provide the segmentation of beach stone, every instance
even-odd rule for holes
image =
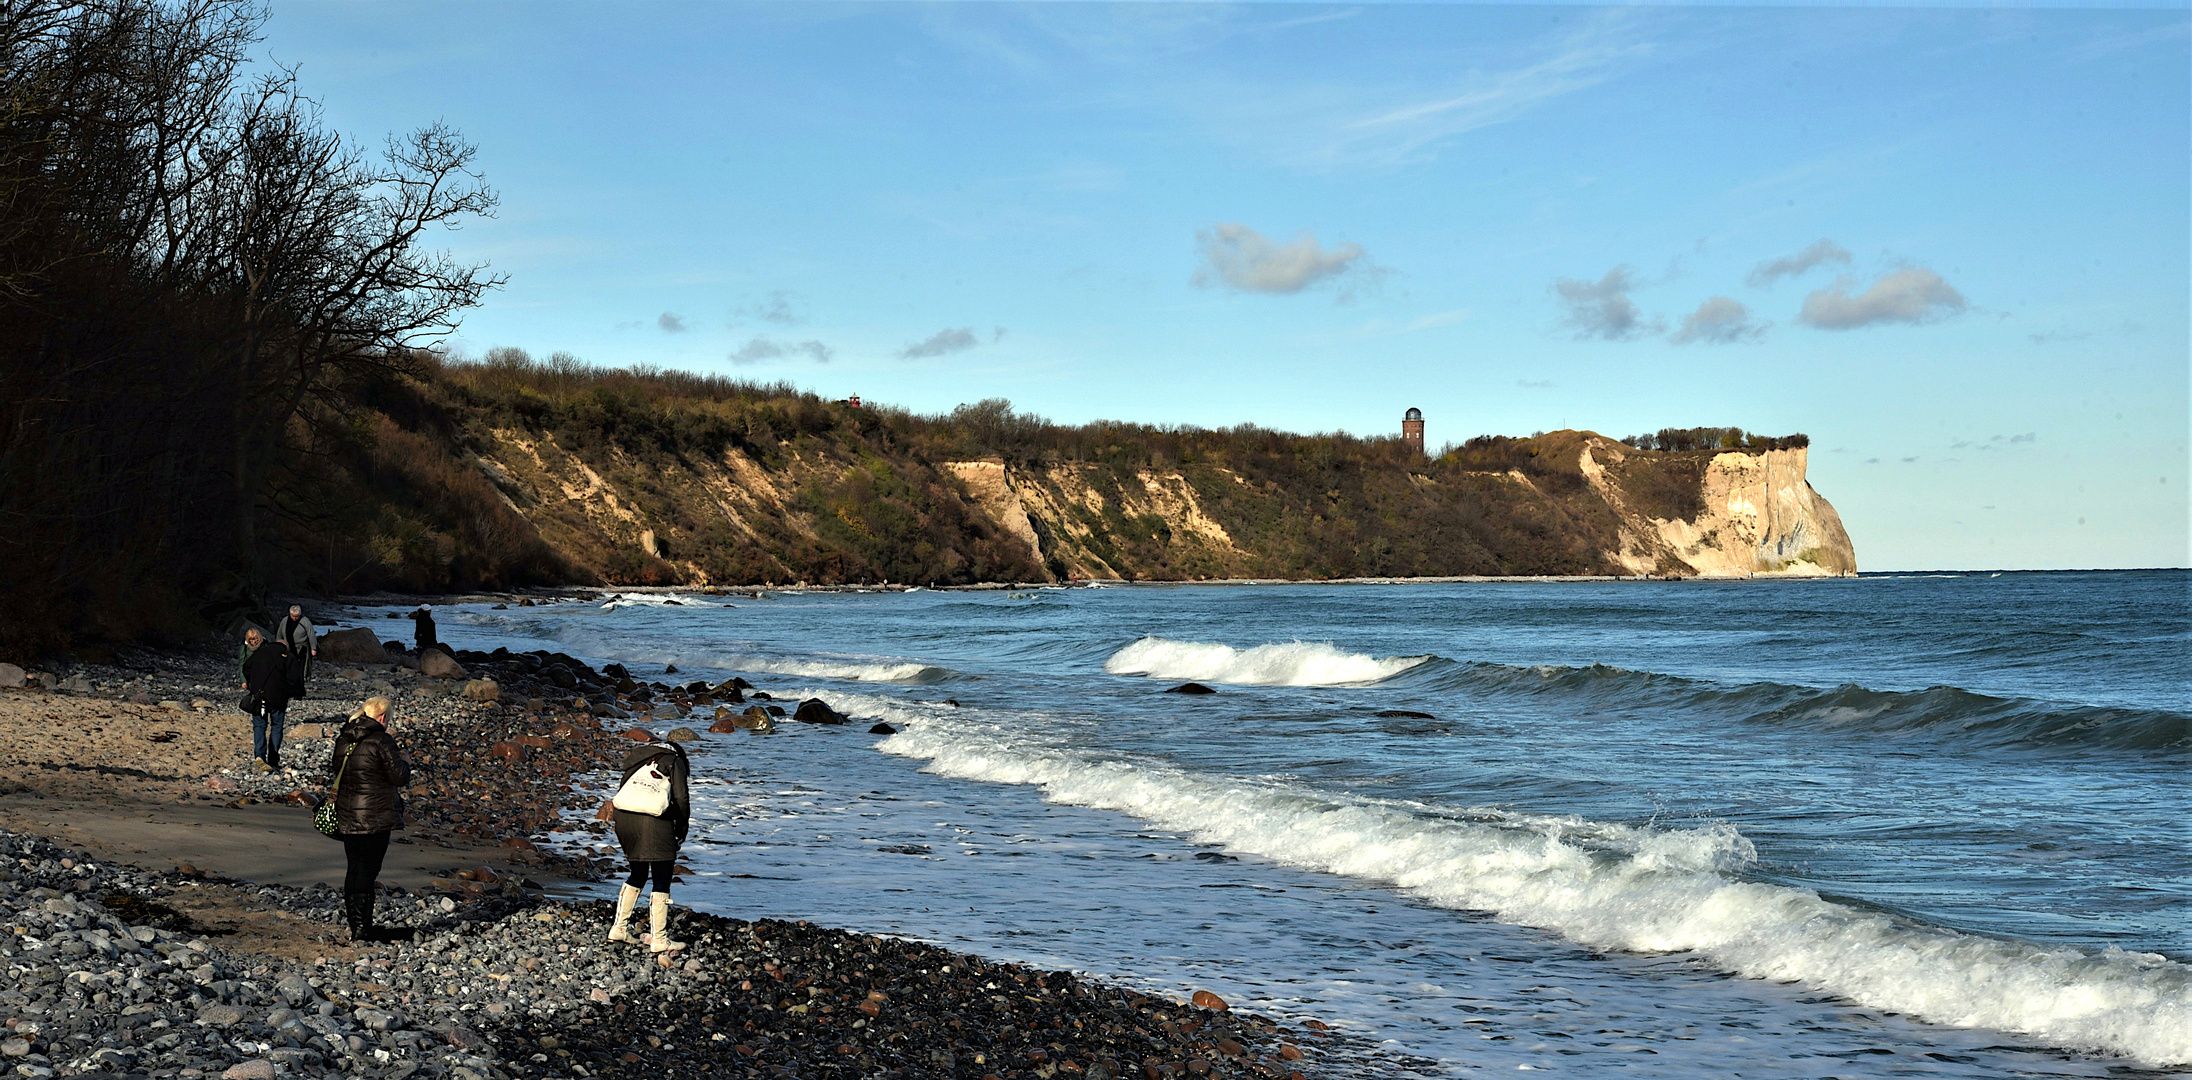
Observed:
[[[1219,996],[1209,990],[1196,990],[1191,998],[1192,1004],[1198,1007],[1215,1011],[1229,1011],[1229,1005]]]
[[[59,689],[72,693],[81,694],[89,694],[95,691],[89,678],[79,674],[63,679],[59,684]]]
[[[1437,718],[1432,714],[1411,710],[1393,709],[1376,711],[1373,715],[1380,718],[1402,718],[1432,720]]]
[[[384,664],[388,659],[381,642],[370,628],[356,628],[328,631],[320,636],[318,644],[318,661],[323,664]]]
[[[887,723],[879,722],[871,727],[868,733],[878,735],[892,735],[897,733],[897,729]]]
[[[397,1029],[401,1026],[399,1016],[389,1011],[370,1008],[362,1008],[355,1011],[354,1015],[358,1023],[369,1030],[383,1032]]]
[[[1174,693],[1188,695],[1207,695],[1216,694],[1215,690],[1205,685],[1194,682],[1189,682],[1163,691],[1167,693]]]
[[[840,725],[847,722],[847,718],[833,709],[819,698],[801,700],[792,719],[803,723],[833,725]]]
[[[256,1058],[240,1062],[232,1066],[222,1074],[223,1080],[275,1080],[277,1073],[275,1062],[262,1058]]]
[[[27,1056],[30,1052],[30,1044],[28,1040],[20,1037],[8,1039],[0,1043],[0,1056],[13,1058]]]
[[[690,727],[680,727],[670,731],[666,737],[667,741],[674,742],[696,741],[699,735]]]
[[[212,1026],[229,1027],[241,1023],[245,1015],[242,1009],[229,1004],[213,1004],[199,1011],[197,1015],[199,1022]]]
[[[732,719],[732,723],[735,727],[749,730],[762,734],[773,733],[775,729],[772,716],[765,707],[754,705]]]
[[[529,747],[509,740],[492,744],[488,753],[490,758],[513,764],[525,761],[529,755]]]
[[[712,733],[728,733],[741,729],[735,714],[734,714],[729,716],[721,716],[712,723],[708,730]]]
[[[471,700],[490,703],[500,700],[500,686],[491,678],[481,678],[467,682],[463,690],[463,696]]]
[[[316,992],[307,978],[301,975],[289,975],[276,983],[276,991],[291,1008],[300,1008],[316,999]]]
[[[240,785],[235,779],[228,777],[215,775],[208,778],[207,786],[210,790],[219,791],[234,791],[239,789]]]
[[[22,688],[27,685],[27,675],[24,669],[12,663],[0,663],[0,688],[8,688],[13,689]]]
[[[467,675],[467,671],[454,657],[439,649],[429,649],[422,652],[418,659],[420,672],[428,677],[445,680],[464,679]]]
[[[672,704],[664,704],[656,707],[651,711],[651,718],[659,720],[669,720],[681,718],[684,714],[683,710]]]
[[[649,743],[655,741],[653,734],[644,728],[634,727],[622,733],[621,737],[638,743]]]

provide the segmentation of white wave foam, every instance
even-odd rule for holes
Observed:
[[[948,669],[918,662],[902,661],[809,660],[745,656],[696,655],[669,660],[683,667],[703,666],[735,671],[866,682],[924,683],[937,681],[952,674]]]
[[[1150,635],[1124,647],[1106,661],[1105,670],[1113,674],[1139,674],[1154,678],[1194,680],[1244,685],[1296,686],[1338,686],[1375,683],[1427,661],[1428,657],[1375,658],[1369,655],[1342,652],[1328,643],[1295,642],[1266,644],[1243,650],[1222,644],[1176,641]]]
[[[1205,776],[1015,742],[1008,734],[951,717],[918,722],[878,745],[887,752],[928,761],[924,771],[960,778],[1037,786],[1051,801],[1119,811],[1233,850],[1401,889],[1440,907],[1487,911],[1510,923],[1550,929],[1590,947],[1646,952],[1694,952],[1747,977],[1800,981],[1865,1005],[1949,1025],[2022,1033],[2053,1045],[2120,1054],[2153,1066],[2192,1062],[2192,968],[2152,954],[2055,948],[1967,935],[1836,904],[1808,890],[1740,880],[1730,875],[1754,858],[1750,844],[1731,826],[1672,831],[1489,812],[1456,818],[1417,804],[1331,798],[1300,788]]]
[[[664,594],[620,593],[612,596],[600,606],[600,610],[611,611],[634,606],[662,607],[667,606],[705,606],[714,602],[699,597]]]

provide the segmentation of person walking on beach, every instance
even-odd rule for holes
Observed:
[[[252,718],[254,767],[265,773],[280,768],[280,752],[286,720],[286,708],[290,694],[289,659],[286,649],[279,641],[268,641],[257,627],[246,631],[240,666],[245,696],[243,705]]]
[[[416,649],[422,656],[427,649],[439,647],[431,605],[423,604],[409,616],[414,621],[416,629],[415,636]]]
[[[616,914],[607,938],[614,942],[634,942],[626,926],[644,886],[651,879],[649,949],[655,954],[668,954],[684,947],[667,936],[672,877],[679,849],[687,835],[690,821],[689,760],[682,748],[673,743],[653,742],[635,748],[627,757],[617,796],[613,799],[615,831],[631,868],[629,877],[620,892]]]
[[[401,754],[391,732],[390,701],[384,697],[372,697],[350,716],[336,738],[329,766],[329,798],[335,801],[337,836],[344,844],[347,867],[343,890],[344,911],[353,942],[410,940],[414,932],[407,928],[379,929],[372,923],[379,876],[394,830],[405,827],[401,789],[411,781],[411,767]]]
[[[312,663],[316,656],[316,628],[309,618],[304,616],[299,605],[289,606],[287,616],[276,624],[274,636],[288,651],[290,695],[292,701],[306,697],[306,683]]]

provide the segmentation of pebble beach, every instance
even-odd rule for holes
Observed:
[[[1207,993],[1156,996],[1067,972],[1004,964],[920,942],[843,932],[799,921],[745,920],[678,908],[672,931],[689,945],[666,966],[638,947],[603,940],[610,909],[595,883],[619,865],[549,833],[594,828],[587,780],[621,760],[636,724],[696,723],[726,731],[794,721],[799,702],[774,702],[764,687],[648,684],[562,656],[458,652],[459,673],[422,674],[416,655],[324,655],[307,698],[291,704],[283,770],[258,772],[249,761],[249,722],[234,708],[233,660],[213,652],[123,650],[92,662],[48,663],[0,692],[0,731],[24,751],[0,791],[0,1065],[30,1080],[59,1076],[265,1080],[294,1076],[501,1078],[742,1076],[913,1077],[1293,1077],[1390,1073],[1410,1065],[1312,1020],[1281,1021]],[[340,849],[309,829],[334,726],[371,695],[391,696],[404,749],[418,769],[379,902],[379,922],[416,928],[414,943],[353,946],[341,924]]]

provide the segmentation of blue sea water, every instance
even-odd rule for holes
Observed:
[[[2185,1075],[2192,1058],[2192,798],[2192,573],[2156,572],[1873,575],[1828,581],[1145,586],[981,592],[623,596],[601,603],[444,612],[443,637],[462,647],[552,648],[673,682],[741,675],[781,697],[821,696],[860,723],[702,737],[687,902],[731,915],[806,918],[1177,991],[1204,986],[1259,1012],[1322,1018],[1452,1074],[1521,1069],[1680,1077]],[[1214,687],[1207,697],[1163,693],[1186,679]]]

